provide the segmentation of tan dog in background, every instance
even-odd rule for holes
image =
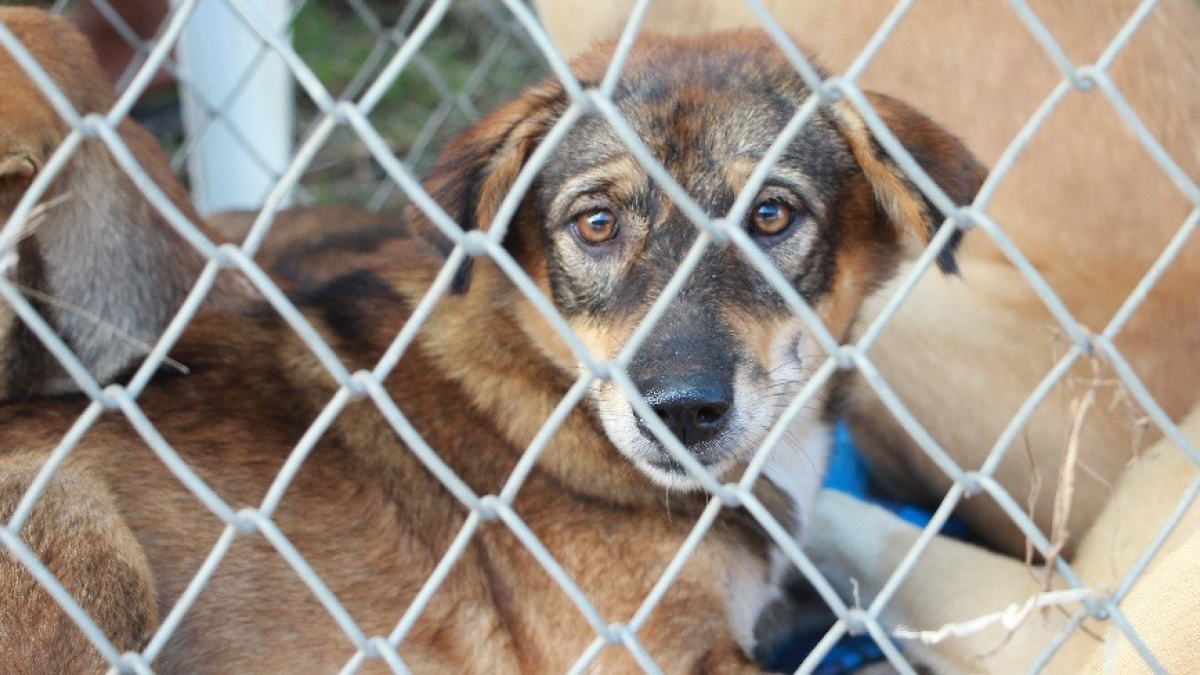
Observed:
[[[1194,208],[1136,141],[1099,88],[1069,95],[1002,182],[987,212],[1011,237],[1086,329],[1100,332]],[[1069,558],[1087,586],[1112,589],[1142,555],[1198,471],[1171,443],[1147,444],[1159,436],[1102,357],[1079,364],[1037,409],[994,475]],[[905,405],[962,468],[978,469],[1017,409],[1069,346],[1069,340],[1028,283],[984,234],[968,235],[961,254],[962,279],[926,274],[870,355]],[[985,164],[993,164],[1063,77],[1006,2],[918,1],[862,75],[860,84],[913,101],[964,139]],[[1200,10],[1189,0],[1161,1],[1108,70],[1118,88],[1156,139],[1194,184],[1200,174]],[[1183,421],[1200,396],[1200,246],[1191,242],[1114,340],[1143,383],[1172,419]],[[1041,588],[1040,576],[1015,559],[940,541],[927,552],[893,604],[888,620],[930,629],[1019,605]],[[1178,590],[1195,584],[1199,525],[1193,508],[1168,541],[1155,568],[1124,606],[1157,655],[1171,672],[1196,672],[1200,629],[1190,594]],[[829,568],[856,578],[869,601],[915,538],[913,530],[871,507],[833,496],[813,534],[816,555],[830,555]],[[933,505],[951,484],[864,385],[852,390],[850,426],[877,479],[898,497]],[[897,3],[887,0],[845,2],[764,0],[776,20],[836,73],[846,70]],[[1016,632],[996,628],[929,647],[913,646],[913,653],[949,672],[1009,672],[1029,667],[1066,621],[1062,610],[1037,612]],[[1140,4],[1131,0],[1097,3],[1047,0],[1030,5],[1075,65],[1095,62]],[[620,33],[633,2],[579,3],[539,0],[537,6],[550,34],[567,54]],[[657,0],[649,9],[644,28],[685,34],[759,23],[741,1]],[[992,499],[983,494],[963,501],[956,512],[985,542],[1012,557],[1024,557],[1026,541]],[[1075,673],[1095,654],[1123,673],[1140,662],[1113,629],[1102,650],[1096,637],[1077,632],[1050,667]],[[1200,439],[1196,412],[1183,425],[1195,445]],[[1071,436],[1080,450],[1077,461],[1064,460]],[[868,317],[882,305],[885,292],[867,310]]]
[[[192,287],[206,259],[170,228],[98,139],[84,139],[42,198],[13,245],[14,263],[5,271],[99,383],[105,384],[147,352]],[[0,188],[0,224],[6,223],[23,195],[71,129],[7,53],[0,48]],[[61,54],[90,55],[90,47],[77,32],[58,22],[45,22],[36,10],[4,7],[0,16],[68,97],[78,114],[107,113],[116,100],[97,65],[89,58],[60,59]],[[78,390],[75,383],[7,304],[0,301],[0,400]],[[155,139],[139,126],[126,120],[117,130],[148,176],[185,218],[200,224],[185,188],[172,175],[168,160]],[[214,308],[229,307],[247,295],[242,286],[228,275],[219,280],[207,304]]]
[[[528,529],[590,599],[605,622],[630,622],[711,501],[645,421],[610,382],[596,382],[551,438],[513,495],[504,490],[525,450],[582,372],[580,361],[494,261],[486,257],[453,269],[452,293],[444,297],[381,386],[358,395],[394,404],[424,442],[410,447],[372,400],[348,400],[280,493],[279,470],[340,387],[324,364],[272,309],[242,296],[198,314],[172,352],[188,373],[162,373],[137,399],[138,408],[187,467],[166,465],[123,414],[101,415],[53,476],[19,535],[120,651],[143,649],[223,536],[233,538],[213,575],[151,665],[159,672],[325,672],[348,663],[358,647],[276,549],[295,548],[367,637],[389,634],[467,525],[473,533],[398,651],[417,672],[561,672],[597,639],[592,626],[508,526],[475,521],[461,501],[472,495],[506,495],[488,503]],[[508,227],[504,248],[596,356],[615,357],[699,233],[666,197],[603,119],[587,114],[552,152]],[[720,480],[736,480],[782,410],[819,364],[810,334],[774,289],[730,247],[713,247],[626,369],[661,426]],[[883,155],[853,109],[838,104],[821,109],[756,188],[741,227],[839,339],[846,335],[866,292],[885,280],[908,249],[928,242],[942,220]],[[613,103],[674,179],[712,216],[725,216],[762,156],[809,91],[761,33],[745,32],[698,40],[647,39],[633,52]],[[724,509],[636,636],[649,655],[670,672],[759,672],[749,657],[759,613],[775,596],[784,565],[774,543],[745,509]],[[374,369],[446,263],[450,247],[424,215],[414,212],[413,228],[429,238],[384,240],[360,260],[364,268],[305,291],[296,303],[350,372]],[[445,150],[426,188],[463,228],[487,230],[527,160],[572,104],[561,85],[549,81],[480,121]],[[96,651],[23,566],[0,555],[0,660],[14,672],[80,672],[104,668]],[[771,516],[798,537],[810,518],[837,398],[826,390],[794,421],[753,490]],[[45,461],[90,402],[85,396],[31,397],[0,405],[0,518],[8,521]],[[958,203],[972,199],[984,172],[958,141],[898,99],[872,98],[909,149]],[[109,95],[87,48],[65,23],[36,11],[4,9],[0,16],[72,96]],[[192,273],[201,262],[150,216],[127,228],[124,208],[149,208],[132,193],[119,192],[79,221],[54,221],[65,228],[117,223],[105,232],[123,250],[160,240],[143,264]],[[28,82],[15,91],[29,100],[6,109],[1,130],[16,148],[40,147],[43,129],[64,133]],[[91,283],[91,275],[137,276],[143,268],[87,251],[53,259],[70,284]],[[627,650],[604,649],[594,665],[604,672],[627,672],[637,667]],[[461,482],[451,491],[431,474],[426,442]],[[604,76],[606,54],[577,62],[577,74],[591,87]],[[221,499],[204,506],[176,475],[193,473]],[[83,179],[112,184],[113,165],[83,161]],[[30,160],[6,194],[15,201],[38,164]],[[151,307],[170,307],[187,281],[164,289]],[[163,173],[154,177],[185,207],[182,189]],[[21,82],[24,75],[0,60],[0,80]],[[313,258],[319,277],[338,273]],[[955,268],[949,248],[938,263]]]

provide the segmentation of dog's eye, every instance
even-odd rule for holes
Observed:
[[[750,215],[750,225],[755,233],[768,236],[775,236],[783,233],[797,221],[797,215],[794,209],[784,202],[773,200],[768,200],[755,205]]]
[[[579,237],[586,243],[596,245],[609,241],[616,236],[618,229],[618,220],[616,216],[611,210],[603,208],[594,208],[577,215],[573,222],[574,228]]]

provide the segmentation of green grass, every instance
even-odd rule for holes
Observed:
[[[346,6],[326,0],[311,0],[301,11],[294,22],[293,47],[332,94],[357,100],[362,91],[346,91],[366,71],[370,83],[396,51],[396,46],[387,42],[383,58],[374,64],[367,63],[379,45],[380,37]],[[416,62],[409,63],[375,108],[369,118],[397,156],[407,158],[419,144],[412,165],[419,173],[428,168],[434,154],[454,133],[473,121],[473,116],[455,108],[430,136],[426,124],[446,99],[433,80]],[[420,51],[427,68],[439,72],[451,94],[460,94],[486,53],[502,35],[479,4],[458,2]],[[384,177],[353,134],[339,132],[328,144],[303,183],[317,202],[367,203]],[[502,103],[545,74],[544,66],[516,39],[507,47],[470,100],[475,112],[482,113]],[[298,128],[302,135],[318,112],[304,92],[297,91]],[[402,12],[392,3],[376,7],[384,25],[394,25]],[[403,199],[389,199],[385,205],[398,208]]]

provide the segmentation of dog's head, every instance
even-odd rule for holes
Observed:
[[[712,218],[732,217],[837,337],[845,335],[864,295],[888,277],[907,250],[925,245],[944,220],[872,138],[858,114],[846,103],[822,107],[787,147],[743,215],[729,212],[765,153],[811,92],[765,33],[745,31],[697,39],[642,38],[626,65],[612,99],[624,120],[666,170]],[[509,226],[503,243],[597,357],[610,359],[619,353],[694,244],[700,231],[654,180],[603,116],[589,113],[573,125],[538,173]],[[825,356],[793,309],[734,246],[709,246],[671,304],[628,364],[627,372],[652,410],[701,464],[720,475],[747,458]],[[562,87],[551,81],[491,115],[452,144],[436,166],[429,185],[434,198],[466,229],[487,229],[530,156],[572,104]],[[872,104],[918,162],[957,203],[970,202],[985,173],[959,141],[901,102],[873,95]],[[686,488],[696,483],[662,445],[614,382],[594,385],[590,401],[612,443],[650,477],[667,486]],[[514,301],[530,339],[565,372],[576,373],[579,363],[522,299]],[[491,263],[466,264],[455,281],[458,294],[490,294],[507,283]],[[606,49],[574,64],[584,87],[598,86],[608,62]],[[943,271],[954,271],[953,238],[938,260]],[[417,214],[415,227],[429,232],[431,225]],[[816,423],[821,410],[803,418]]]

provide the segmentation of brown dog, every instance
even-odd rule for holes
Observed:
[[[402,217],[396,214],[380,214],[344,206],[313,206],[288,209],[272,214],[268,232],[254,255],[256,263],[271,273],[276,282],[289,293],[301,293],[314,290],[336,278],[373,264],[379,250],[386,242],[408,236],[408,228]],[[228,241],[242,244],[260,214],[256,211],[225,211],[206,217],[206,225]]]
[[[1195,207],[1139,145],[1098,86],[1089,92],[1069,94],[1001,182],[987,212],[1016,243],[1086,329],[1100,333]],[[1159,434],[1118,381],[1103,356],[1077,365],[1035,410],[993,475],[1030,515],[1096,594],[1119,587],[1197,475],[1196,466],[1168,441],[1146,448]],[[1019,407],[1071,344],[1064,331],[1016,268],[984,235],[968,236],[960,253],[961,279],[927,274],[871,351],[871,358],[908,409],[959,466],[978,470]],[[860,77],[863,85],[911,100],[954,131],[987,163],[995,162],[1064,76],[1008,3],[962,3],[951,0],[924,0],[914,3]],[[1158,2],[1107,71],[1133,110],[1194,185],[1200,178],[1200,12],[1191,0]],[[1188,244],[1114,341],[1149,392],[1198,441],[1195,405],[1199,397],[1200,245]],[[939,541],[929,549],[887,613],[890,621],[931,629],[1020,605],[1041,588],[1041,576],[1013,558]],[[831,575],[856,578],[866,601],[881,587],[916,537],[912,529],[870,507],[832,497],[815,531],[814,553],[828,555]],[[1180,566],[1200,529],[1192,509],[1162,550],[1175,577],[1153,571],[1128,600],[1137,610],[1137,626],[1172,672],[1195,672],[1200,625],[1188,622],[1187,594],[1175,593],[1200,572]],[[901,498],[936,505],[951,483],[865,386],[854,386],[849,407],[851,427],[876,477]],[[898,4],[889,0],[832,3],[815,0],[764,0],[764,4],[781,26],[815,50],[836,74],[848,68]],[[1065,626],[1064,611],[1039,612],[1015,632],[1000,626],[912,651],[950,672],[1012,672],[1028,669]],[[1074,65],[1094,64],[1141,4],[1132,0],[1085,4],[1063,0],[1045,0],[1029,4]],[[633,5],[632,1],[585,4],[539,0],[539,9],[550,33],[567,54],[618,34]],[[645,29],[692,34],[758,24],[759,20],[740,0],[658,1],[649,7]],[[981,494],[959,504],[957,511],[987,543],[1012,557],[1025,557],[1025,538],[991,498]],[[1111,656],[1116,673],[1140,666],[1116,629],[1105,633],[1117,650],[1097,649],[1101,626],[1071,638],[1050,666],[1076,673],[1093,657]],[[879,310],[885,295],[868,302],[866,319]],[[1068,460],[1068,445],[1080,449],[1077,460]]]
[[[601,622],[629,624],[648,657],[670,672],[752,672],[753,627],[785,567],[773,541],[745,509],[723,508],[652,613],[638,611],[712,501],[667,442],[725,481],[740,477],[769,429],[821,362],[813,335],[774,287],[731,247],[711,246],[624,369],[656,420],[640,418],[612,381],[595,379],[530,466],[519,460],[586,368],[490,256],[445,271],[448,239],[430,235],[436,245],[401,239],[380,246],[372,265],[298,299],[303,313],[351,372],[375,368],[438,277],[454,283],[378,388],[364,376],[339,380],[287,324],[266,307],[201,313],[172,354],[189,367],[188,375],[165,374],[137,399],[92,424],[50,483],[19,534],[119,651],[142,649],[162,625],[174,628],[150,643],[152,666],[162,672],[326,671],[387,648],[363,637],[388,635],[420,595],[424,606],[401,637],[398,655],[417,672],[559,672],[598,642],[595,629],[512,530],[537,539],[596,607]],[[909,246],[927,241],[941,218],[895,169],[848,106],[823,107],[791,142],[761,185],[747,186],[748,175],[809,93],[787,62],[761,33],[742,32],[701,40],[646,40],[635,50],[613,95],[615,109],[705,214],[730,217],[837,338],[847,333],[863,294],[886,278]],[[587,113],[552,151],[508,224],[503,247],[598,359],[614,358],[698,237],[697,229],[665,195],[600,116]],[[491,231],[499,205],[540,143],[573,106],[562,86],[550,81],[489,116],[451,144],[427,184],[436,201],[464,228]],[[101,658],[18,563],[0,565],[0,658],[13,670],[79,671],[101,667]],[[792,422],[753,488],[753,499],[796,536],[804,526],[827,451],[827,424],[837,398],[829,385]],[[0,510],[7,521],[50,451],[89,403],[80,396],[0,406]],[[957,202],[970,201],[983,176],[957,140],[894,98],[874,101],[913,155]],[[629,672],[634,658],[622,648],[590,654],[602,672]],[[19,13],[31,43],[64,28],[53,21]],[[585,87],[598,84],[608,60],[602,53],[575,65]],[[323,608],[314,585],[344,607],[354,626]],[[212,575],[195,598],[184,592],[208,558]],[[445,577],[431,596],[420,590],[443,560]],[[52,55],[66,68],[87,55],[70,47]],[[737,193],[753,189],[746,214],[730,214]],[[321,582],[296,577],[298,553]],[[432,471],[443,462],[459,479],[446,485]],[[304,436],[317,418],[327,426],[315,444]],[[435,233],[428,215],[415,214],[415,229]],[[142,415],[160,431],[162,440],[136,423]],[[179,479],[194,472],[213,492]],[[481,522],[484,510],[505,522]],[[175,610],[183,622],[159,622]]]

